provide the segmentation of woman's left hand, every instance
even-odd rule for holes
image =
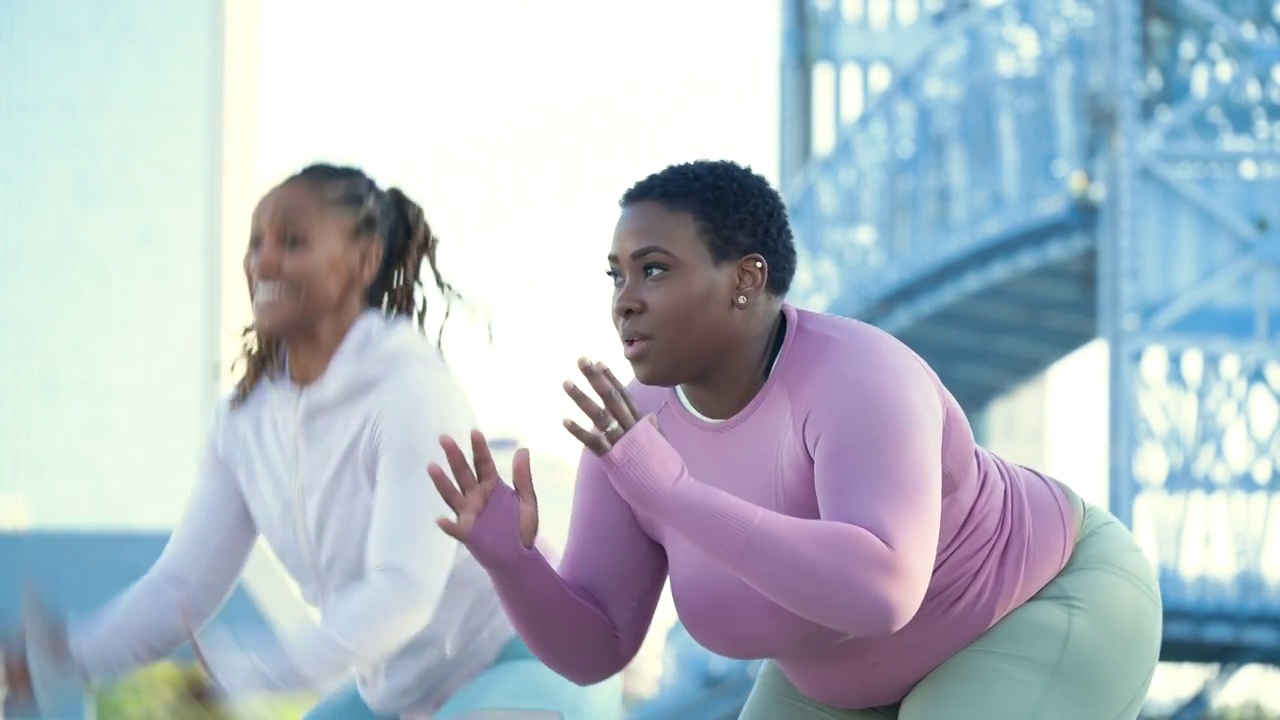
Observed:
[[[625,387],[603,363],[593,363],[582,357],[578,363],[581,372],[600,401],[596,402],[571,381],[565,381],[564,390],[590,420],[591,431],[568,419],[564,420],[564,427],[588,449],[598,456],[604,456],[640,419],[640,413]]]
[[[184,679],[184,690],[193,703],[201,707],[213,707],[217,705],[217,699],[220,693],[216,682],[196,635],[196,628],[190,617],[184,603],[180,608],[183,628],[196,660],[196,665],[193,672],[188,674]]]

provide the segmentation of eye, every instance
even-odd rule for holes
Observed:
[[[656,263],[652,263],[644,266],[643,271],[645,279],[651,279],[667,271],[665,266]]]
[[[665,266],[657,263],[650,263],[643,266],[641,271],[645,280],[652,279],[668,271]],[[616,269],[611,269],[606,271],[606,275],[611,278],[615,287],[619,287],[624,281],[623,273]]]
[[[283,241],[283,246],[287,249],[295,249],[302,246],[304,243],[302,237],[296,233],[290,232],[285,234]]]
[[[263,241],[262,236],[258,234],[255,234],[250,237],[248,246],[249,250],[254,251],[258,250],[261,246]]]

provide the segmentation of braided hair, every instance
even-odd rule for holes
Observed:
[[[454,301],[462,297],[441,275],[436,264],[437,238],[432,231],[420,206],[397,188],[383,190],[359,168],[314,163],[281,183],[306,182],[321,191],[324,201],[350,211],[355,217],[355,237],[373,237],[382,243],[384,252],[379,270],[367,293],[366,306],[379,309],[387,316],[412,317],[420,330],[424,330],[427,307],[426,295],[418,297],[417,289],[423,285],[420,277],[423,261],[429,266],[436,287],[446,302],[444,320],[448,319]],[[283,358],[278,338],[259,335],[252,323],[243,332],[244,343],[240,360],[244,369],[232,396],[233,408],[243,403],[262,379],[280,371]],[[444,324],[443,320],[436,341],[442,343]]]

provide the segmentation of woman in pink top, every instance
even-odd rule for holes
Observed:
[[[583,444],[567,550],[555,568],[533,548],[538,516],[526,452],[518,453],[510,487],[501,481],[481,434],[473,433],[474,471],[453,439],[441,438],[453,475],[434,465],[428,471],[457,517],[441,520],[442,529],[463,542],[491,575],[508,614],[535,655],[572,681],[588,684],[618,672],[632,659],[646,634],[664,582],[669,576],[677,612],[691,635],[709,650],[734,658],[768,658],[740,717],[755,720],[890,718],[905,720],[1127,720],[1137,717],[1159,656],[1162,609],[1154,571],[1127,530],[1105,510],[1086,505],[1066,485],[979,448],[962,409],[925,362],[892,336],[862,322],[800,310],[784,302],[797,259],[783,201],[762,177],[731,162],[699,162],[666,168],[627,191],[607,262],[614,285],[612,317],[638,381],[624,388],[604,366],[583,361],[580,367],[597,400],[568,382],[565,390],[589,418],[586,429],[569,420],[565,425]]]

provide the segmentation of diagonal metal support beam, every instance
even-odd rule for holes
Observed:
[[[1259,240],[1261,232],[1254,224],[1234,213],[1225,210],[1215,198],[1184,180],[1174,177],[1164,164],[1148,160],[1144,165],[1144,169],[1149,176],[1160,182],[1192,206],[1218,222],[1246,245],[1251,245]]]
[[[1146,332],[1157,333],[1168,329],[1176,322],[1194,310],[1203,303],[1212,299],[1214,295],[1257,268],[1255,258],[1250,254],[1241,254],[1196,284],[1178,291],[1178,295],[1147,317]]]

